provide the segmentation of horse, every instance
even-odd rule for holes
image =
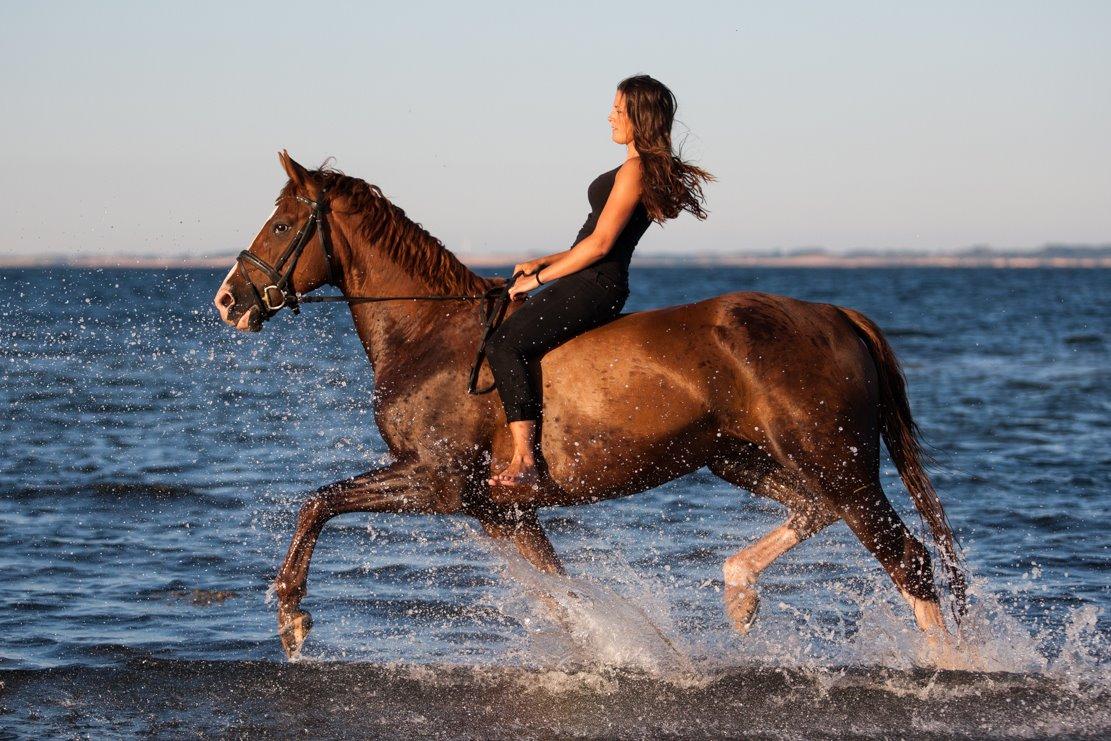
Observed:
[[[214,301],[224,323],[252,333],[283,308],[297,309],[305,295],[327,283],[341,290],[374,373],[373,412],[393,463],[315,490],[302,504],[288,551],[272,586],[278,598],[278,634],[287,656],[297,655],[311,628],[310,614],[301,608],[314,546],[328,520],[350,512],[459,514],[474,517],[488,536],[511,545],[535,568],[552,575],[565,572],[536,514],[539,508],[598,502],[645,491],[704,467],[727,482],[786,506],[786,520],[723,562],[725,614],[739,633],[748,634],[759,607],[757,579],[778,557],[840,519],[881,563],[927,636],[949,636],[929,550],[907,527],[886,496],[879,477],[881,437],[940,556],[954,622],[965,610],[966,574],[952,528],[924,466],[919,430],[911,415],[903,370],[883,333],[871,319],[850,308],[758,292],[731,292],[689,304],[625,313],[564,343],[541,357],[535,379],[543,401],[538,461],[544,482],[530,487],[491,487],[486,481],[496,462],[510,459],[512,444],[501,404],[493,393],[464,394],[465,380],[481,341],[484,303],[464,298],[490,296],[507,279],[479,277],[373,185],[328,166],[309,171],[282,150],[278,156],[287,178],[273,213],[218,287]],[[355,301],[367,292],[409,299]],[[412,301],[412,293],[443,300]],[[481,378],[493,378],[484,363]]]

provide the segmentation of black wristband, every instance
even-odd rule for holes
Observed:
[[[541,282],[540,278],[540,274],[543,268],[539,269],[534,275],[537,281],[538,285],[538,286],[545,285]]]

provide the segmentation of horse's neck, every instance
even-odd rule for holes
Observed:
[[[464,357],[471,352],[480,327],[475,301],[392,300],[350,305],[354,323],[375,373],[376,384],[381,384],[394,375],[415,381],[420,374],[432,374],[446,362]],[[409,245],[406,249],[421,250],[437,269],[423,273],[404,267],[401,262],[409,262],[405,251],[367,243],[360,235],[357,219],[344,229],[348,248],[341,261],[342,289],[346,296],[397,296],[480,295],[491,284],[464,266],[432,240]],[[440,362],[428,362],[431,357]]]

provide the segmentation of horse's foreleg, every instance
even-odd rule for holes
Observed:
[[[479,519],[485,532],[496,541],[513,544],[521,555],[536,569],[547,574],[565,575],[566,573],[537,516],[535,510],[522,512],[517,510],[507,513],[503,511],[481,515]],[[525,592],[536,598],[548,611],[551,617],[566,629],[571,630],[565,608],[542,587],[538,589],[526,583]]]
[[[279,603],[278,618],[279,632],[286,655],[293,655],[298,651],[311,627],[311,619],[308,613],[299,609],[299,605],[306,593],[306,584],[310,561],[317,539],[326,522],[337,515],[353,512],[433,512],[437,501],[437,481],[428,471],[411,464],[398,464],[323,487],[314,492],[301,507],[297,526],[285,558],[274,584]]]
[[[528,512],[502,516],[485,516],[479,518],[484,531],[491,537],[497,540],[505,540],[513,543],[521,555],[540,571],[553,574],[565,574],[564,568],[540,523],[535,510]]]

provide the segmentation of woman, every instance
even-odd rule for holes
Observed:
[[[618,86],[609,118],[612,140],[627,147],[627,157],[622,165],[598,176],[587,189],[591,210],[572,248],[516,265],[513,271],[525,273],[510,287],[510,298],[516,301],[538,286],[556,283],[510,315],[488,341],[486,353],[506,414],[516,450],[510,463],[487,482],[503,486],[530,485],[540,481],[536,466],[536,422],[541,410],[539,394],[534,387],[531,365],[544,353],[576,335],[618,317],[628,297],[628,269],[633,249],[652,221],[661,223],[685,210],[704,220],[700,180],[714,180],[710,173],[682,161],[672,150],[671,129],[676,108],[676,98],[665,85],[645,74],[626,78]]]

